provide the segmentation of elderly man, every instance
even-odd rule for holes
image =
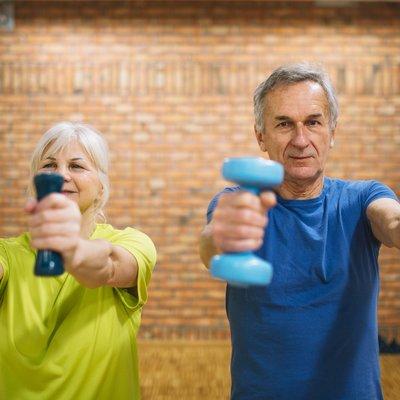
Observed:
[[[400,204],[392,190],[377,181],[347,181],[323,176],[329,150],[334,144],[338,107],[334,91],[326,74],[317,67],[307,64],[296,64],[278,68],[256,89],[254,97],[255,133],[260,149],[272,159],[283,164],[285,172],[284,183],[273,193],[264,193],[259,197],[234,187],[226,189],[212,200],[208,210],[208,222],[201,235],[200,256],[207,267],[212,256],[219,253],[255,250],[257,255],[271,262],[274,267],[274,275],[270,286],[242,288],[228,285],[226,295],[227,313],[231,329],[232,347],[231,373],[232,377],[231,398],[235,400],[364,400],[383,399],[380,383],[377,319],[377,305],[379,286],[378,254],[381,243],[387,246],[400,248]]]

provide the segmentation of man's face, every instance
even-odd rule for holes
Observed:
[[[334,133],[330,131],[329,122],[328,104],[325,93],[319,84],[309,81],[306,81],[286,86],[279,86],[267,95],[264,115],[265,129],[263,133],[256,132],[257,140],[262,151],[268,152],[270,158],[283,164],[285,171],[286,177],[292,180],[308,180],[317,178],[324,170],[328,152]]]

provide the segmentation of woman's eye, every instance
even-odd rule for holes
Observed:
[[[82,169],[84,168],[80,165],[76,164],[72,164],[71,167],[71,168],[78,169]]]
[[[45,164],[41,167],[44,168],[51,168],[55,167],[55,164],[53,163],[49,163]]]

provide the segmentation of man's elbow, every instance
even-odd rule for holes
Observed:
[[[381,242],[386,246],[390,248],[396,247],[396,248],[400,249],[400,216],[396,216],[388,225],[386,230],[385,230],[384,234],[381,234],[382,237]]]
[[[395,247],[399,249],[400,249],[400,215],[398,215],[393,223],[393,246],[391,247]]]

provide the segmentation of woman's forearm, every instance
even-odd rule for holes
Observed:
[[[66,260],[66,269],[84,286],[90,288],[94,288],[102,286],[107,286],[127,288],[136,286],[137,282],[138,269],[138,265],[134,256],[122,247],[114,245],[102,239],[92,240],[81,239],[71,260]]]
[[[81,239],[73,255],[64,259],[66,270],[72,275],[83,285],[89,288],[94,288],[105,285],[110,280],[114,273],[114,268],[113,261],[111,257],[112,251],[112,245],[108,242],[104,240],[89,240]]]

